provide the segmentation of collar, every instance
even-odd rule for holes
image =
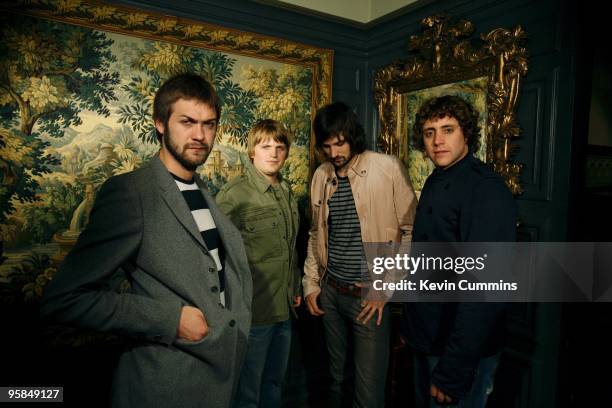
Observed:
[[[169,172],[174,179],[184,184],[194,184],[195,182],[195,173],[190,180],[187,180],[180,177],[169,171]]]
[[[465,157],[447,169],[437,168],[432,172],[432,176],[436,179],[443,179],[452,178],[461,173],[466,169],[470,167],[478,161],[469,149]]]
[[[366,158],[369,152],[367,150],[354,156],[349,164],[349,169],[347,175],[350,179],[353,174],[364,178],[367,174],[368,170],[367,166],[368,162]],[[327,179],[330,181],[338,178],[334,165],[329,161],[327,161],[328,175]]]
[[[349,169],[349,174],[351,171],[355,174],[362,177],[366,176],[367,172],[367,160],[364,159],[364,157],[367,153],[367,151],[365,151],[355,156],[354,160]]]

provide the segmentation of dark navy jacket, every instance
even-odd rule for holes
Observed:
[[[429,176],[423,188],[417,209],[413,233],[413,242],[511,242],[516,240],[516,226],[517,210],[513,197],[502,178],[480,160],[469,154],[447,170],[438,168]],[[505,303],[405,303],[403,331],[409,345],[418,352],[441,357],[432,375],[432,383],[453,397],[460,398],[466,395],[471,388],[476,368],[480,359],[497,353],[502,347],[505,322]]]

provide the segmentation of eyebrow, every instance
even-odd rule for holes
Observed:
[[[441,129],[454,129],[455,127],[455,125],[452,125],[448,124],[450,125],[445,125],[441,126]],[[429,127],[423,128],[423,132],[434,130],[437,128],[435,127],[431,126],[433,127]]]
[[[344,139],[340,140],[335,141],[337,142],[331,143],[323,143],[322,145],[323,147],[327,147],[329,146],[342,144],[346,142],[346,140]]]
[[[194,123],[199,123],[206,124],[215,123],[217,122],[217,118],[216,117],[214,118],[208,119],[201,121],[196,120],[196,119],[184,114],[180,116],[182,120],[183,119],[187,119],[189,122]]]

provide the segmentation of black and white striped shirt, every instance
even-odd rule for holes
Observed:
[[[206,201],[194,179],[190,181],[184,180],[173,174],[172,175],[188,206],[199,230],[206,246],[216,265],[218,273],[220,300],[223,305],[225,305],[225,278],[223,268],[223,248],[217,228]]]
[[[367,270],[362,242],[362,238],[359,220],[352,191],[348,177],[338,177],[338,188],[329,201],[328,258],[327,269],[331,276],[343,282],[352,283],[364,280],[362,274]]]

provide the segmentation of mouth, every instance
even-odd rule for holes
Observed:
[[[190,150],[196,151],[198,152],[203,151],[201,152],[207,151],[209,150],[208,146],[189,146],[185,149]]]

